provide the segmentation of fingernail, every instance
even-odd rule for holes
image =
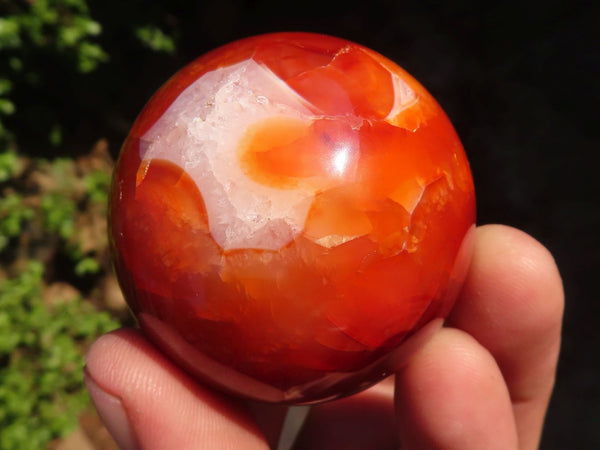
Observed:
[[[94,381],[86,368],[84,371],[84,380],[91,398],[102,421],[118,445],[121,450],[134,450],[138,449],[137,443],[121,400],[117,397],[106,392]]]

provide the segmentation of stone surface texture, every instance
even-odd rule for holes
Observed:
[[[123,147],[115,175],[111,200],[110,228],[116,268],[127,302],[150,338],[194,377],[232,393],[273,402],[312,403],[353,393],[381,379],[413,349],[449,311],[457,295],[468,266],[475,215],[474,188],[464,150],[448,118],[428,92],[399,66],[372,50],[335,37],[302,33],[279,33],[243,39],[210,52],[179,71],[156,93],[137,119]]]

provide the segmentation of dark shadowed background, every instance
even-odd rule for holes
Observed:
[[[518,227],[533,235],[553,252],[563,277],[567,298],[563,346],[557,380],[541,447],[546,450],[600,448],[600,336],[597,323],[600,311],[598,276],[600,257],[599,107],[600,103],[600,2],[567,1],[526,2],[495,2],[468,0],[448,2],[365,1],[354,7],[352,2],[258,0],[250,1],[223,0],[212,2],[176,0],[171,2],[137,1],[90,1],[91,17],[106,26],[98,40],[112,58],[88,78],[88,85],[61,80],[61,95],[78,99],[67,114],[57,106],[56,113],[65,115],[64,149],[88,147],[99,137],[107,137],[111,153],[115,156],[132,122],[150,95],[179,68],[206,51],[241,37],[275,31],[310,31],[331,34],[361,43],[391,58],[417,78],[438,100],[453,122],[469,156],[476,185],[479,224],[503,223]],[[151,58],[142,50],[126,55],[115,50],[131,37],[125,30],[153,8],[162,13],[162,28],[173,31],[178,51]],[[111,80],[100,92],[92,87],[98,77]]]
[[[313,31],[337,35],[364,44],[395,60],[425,85],[446,110],[462,139],[472,165],[478,200],[478,223],[506,223],[532,234],[553,252],[563,276],[567,299],[562,352],[556,385],[541,449],[600,448],[600,338],[597,321],[600,311],[598,276],[600,265],[600,223],[599,126],[600,63],[599,40],[600,14],[598,2],[490,2],[468,1],[440,2],[361,2],[360,6],[336,2],[224,1],[190,7],[185,1],[172,8],[186,33],[180,40],[181,59],[159,68],[140,69],[146,93],[136,87],[134,106],[139,109],[147,96],[176,68],[207,50],[237,38],[272,31]],[[133,120],[134,112],[124,112],[127,121]],[[128,94],[121,84],[118,95]]]
[[[177,17],[197,26],[183,26],[188,33],[181,40],[181,64],[207,50],[237,38],[272,31],[313,31],[337,35],[364,44],[395,60],[428,88],[448,113],[462,139],[471,162],[476,185],[479,224],[500,222],[518,227],[533,235],[553,252],[564,279],[567,300],[563,347],[556,386],[543,439],[542,449],[600,448],[600,337],[597,320],[600,308],[597,272],[600,268],[600,196],[599,153],[600,36],[597,31],[600,26],[599,3],[590,2],[491,2],[469,1],[437,2],[361,2],[360,6],[335,2],[295,2],[269,1],[238,2],[229,0],[189,8],[183,1],[180,7],[187,12]],[[148,75],[148,88],[157,87],[163,78]],[[161,75],[168,76],[176,64],[164,69]]]
[[[176,69],[207,50],[244,36],[273,31],[312,31],[336,35],[366,45],[396,61],[425,85],[446,110],[462,139],[471,162],[478,199],[478,223],[506,223],[532,234],[553,252],[564,279],[567,300],[563,347],[556,386],[543,439],[542,449],[600,448],[600,336],[596,319],[600,316],[600,299],[597,274],[600,267],[600,179],[599,168],[600,100],[599,3],[590,2],[482,2],[478,1],[428,2],[361,2],[360,6],[337,2],[225,1],[215,2],[173,2],[172,14],[184,33],[179,40],[177,56],[162,67],[138,68],[144,89],[136,86],[129,105],[132,109],[122,112],[125,120],[130,122],[150,94]],[[110,147],[115,152],[125,129],[115,129],[115,142]],[[128,88],[122,82],[115,86],[116,95],[127,95]],[[111,12],[98,7],[98,16]]]

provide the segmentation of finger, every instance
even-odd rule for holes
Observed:
[[[449,323],[465,331],[490,351],[498,363],[508,387],[513,404],[521,449],[534,449],[538,447],[545,414],[553,386],[559,350],[564,299],[561,279],[551,254],[539,243],[527,234],[507,226],[491,225],[478,228],[471,267],[461,295],[449,319]]]
[[[313,406],[296,441],[295,450],[333,449],[356,450],[397,450],[399,445],[398,438],[395,428],[395,417],[393,401],[394,384],[391,377],[362,393],[336,401]]]
[[[86,363],[86,379],[91,396],[101,417],[121,448],[168,449],[206,448],[243,449],[268,449],[264,438],[239,404],[225,396],[213,392],[193,382],[166,359],[135,330],[120,330],[101,337],[89,350]]]
[[[396,374],[396,403],[400,441],[405,449],[469,450],[473,449],[508,450],[517,448],[517,436],[509,394],[499,369],[489,352],[468,335],[459,330],[444,327],[428,343],[409,360],[407,365]]]

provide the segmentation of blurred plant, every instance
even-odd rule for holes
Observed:
[[[42,215],[45,228],[50,234],[56,234],[61,238],[66,241],[73,235],[74,229],[74,216],[76,208],[75,203],[68,197],[55,192],[51,192],[42,197],[40,208]]]
[[[84,297],[84,290],[55,277],[59,265],[53,263],[65,255],[72,264],[67,266],[74,277],[107,276],[105,224],[106,202],[110,182],[111,160],[104,150],[78,159],[58,158],[53,160],[22,158],[11,152],[0,152],[0,261],[6,265],[0,268],[0,431],[0,449],[44,449],[50,441],[65,435],[78,425],[78,415],[89,403],[82,376],[85,348],[100,335],[120,325],[109,313],[98,311],[92,302]]]
[[[89,91],[89,84],[83,80],[111,58],[101,42],[101,36],[105,24],[114,32],[121,34],[123,30],[115,30],[115,25],[121,26],[119,14],[112,14],[105,18],[110,23],[102,24],[92,17],[91,0],[2,0],[0,7],[0,149],[13,146],[22,137],[40,142],[44,141],[56,147],[62,145],[66,126],[79,120],[77,116],[83,106],[78,104],[82,92]],[[142,9],[137,22],[129,21],[126,32],[134,39],[125,43],[131,53],[133,41],[155,52],[171,54],[175,51],[175,40],[152,21],[160,22],[161,8],[146,11]],[[114,74],[106,73],[94,81],[99,92],[111,84]],[[110,48],[111,53],[121,48]]]
[[[149,48],[155,51],[172,54],[175,50],[175,43],[173,38],[167,35],[159,28],[153,25],[143,25],[145,26],[140,26],[135,29],[135,34],[138,39]]]
[[[87,175],[84,180],[87,194],[92,202],[99,204],[106,204],[111,181],[111,175],[108,171],[96,170]]]
[[[107,139],[101,140],[87,153],[90,140],[125,132],[132,117],[127,108],[140,108],[133,85],[144,99],[140,79],[152,87],[155,83],[151,78],[157,67],[167,71],[165,61],[174,64],[178,19],[166,9],[181,10],[184,2],[94,2],[90,0],[0,0],[0,449],[38,449],[77,426],[77,414],[88,402],[82,382],[81,372],[86,346],[100,334],[119,325],[109,314],[96,310],[106,305],[117,315],[126,311],[113,291],[110,303],[107,286],[117,286],[110,268],[105,216],[112,168]],[[57,285],[65,289],[58,295],[48,295]]]
[[[34,216],[34,210],[23,204],[23,198],[19,194],[13,193],[9,193],[5,196],[0,198],[0,252],[8,245],[10,239],[19,235],[23,224]]]
[[[16,171],[18,167],[18,159],[16,153],[13,151],[0,151],[0,183],[7,181],[11,178]]]
[[[73,265],[72,270],[75,275],[80,276],[98,273],[101,269],[102,264],[97,258],[106,252],[107,245],[105,216],[111,176],[110,168],[92,170],[82,174],[80,165],[68,158],[58,158],[52,161],[44,160],[30,161],[27,180],[12,180],[12,186],[4,188],[0,201],[0,254],[12,243],[14,247],[21,246],[21,254],[28,258],[37,254],[35,246],[52,247],[52,254],[67,256]],[[11,162],[5,171],[7,175],[7,181],[11,181]],[[2,153],[0,153],[0,175],[2,172]],[[17,237],[25,242],[26,248],[17,241]],[[21,189],[23,194],[17,192]]]
[[[29,261],[24,269],[14,277],[0,280],[0,430],[0,449],[43,449],[50,440],[65,435],[77,425],[77,416],[89,402],[83,382],[83,361],[82,350],[96,337],[117,327],[118,323],[112,319],[108,313],[96,311],[91,304],[78,297],[67,299],[55,299],[51,304],[42,299],[44,267],[40,262]]]
[[[108,60],[108,54],[92,39],[101,33],[101,25],[90,17],[88,6],[85,0],[48,0],[24,1],[10,0],[0,2],[0,52],[3,57],[0,61],[0,73],[4,74],[0,81],[0,138],[6,146],[12,136],[5,124],[6,117],[12,115],[18,106],[12,95],[15,89],[27,86],[38,88],[44,85],[48,65],[56,62],[61,69],[74,66],[79,73],[87,73],[96,69],[99,64]],[[55,123],[53,136],[55,143],[58,129]]]

